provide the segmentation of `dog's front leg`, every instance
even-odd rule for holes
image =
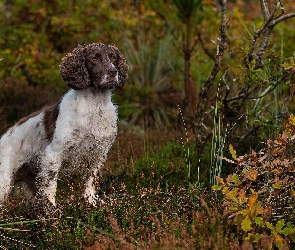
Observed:
[[[96,188],[98,184],[98,174],[100,167],[101,166],[96,166],[92,168],[91,168],[89,172],[89,176],[86,177],[85,189],[84,196],[88,201],[88,202],[94,206],[96,206],[98,201],[97,197],[96,196]]]
[[[40,172],[37,177],[36,181],[36,185],[38,190],[37,197],[37,199],[41,199],[43,200],[47,198],[55,207],[56,203],[55,198],[56,196],[57,182],[59,170],[61,165],[61,155],[60,151],[56,150],[54,150],[49,145],[46,149],[40,161]]]

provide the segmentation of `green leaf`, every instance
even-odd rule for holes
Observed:
[[[225,186],[223,185],[213,185],[212,188],[213,191],[219,191]]]
[[[262,217],[254,217],[254,221],[258,226],[263,227],[264,226],[264,222]]]
[[[281,232],[282,229],[285,224],[284,219],[282,219],[278,221],[276,225],[276,230],[277,232]]]
[[[255,233],[257,234],[248,233],[248,236],[246,237],[245,238],[246,241],[251,242],[256,242],[264,236],[265,235],[261,234]]]
[[[291,227],[285,227],[285,228],[281,230],[281,233],[286,236],[287,236],[294,233],[295,232],[295,228]]]
[[[239,180],[237,175],[235,172],[232,176],[232,182],[235,184],[237,184]]]
[[[245,219],[242,220],[241,224],[242,230],[246,232],[251,230],[252,228],[251,224],[252,226],[251,218],[250,220],[249,216],[246,216]]]
[[[271,231],[275,231],[274,227],[271,223],[267,222],[266,223],[267,229],[268,227]]]

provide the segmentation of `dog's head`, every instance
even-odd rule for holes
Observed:
[[[117,48],[113,46],[97,43],[86,45],[80,45],[64,57],[60,66],[60,72],[61,76],[68,86],[77,90],[86,88],[90,86],[93,86],[98,89],[105,89],[122,88],[127,83],[128,77],[127,73],[129,68],[125,59]]]

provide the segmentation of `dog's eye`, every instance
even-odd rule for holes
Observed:
[[[116,56],[113,54],[112,54],[108,57],[113,61],[117,60],[116,59]]]
[[[91,60],[93,61],[97,61],[99,59],[96,57],[92,57]]]

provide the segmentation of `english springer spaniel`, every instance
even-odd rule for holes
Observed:
[[[113,89],[121,88],[126,84],[128,77],[128,65],[119,50],[113,46],[97,43],[86,45],[80,45],[64,57],[60,66],[60,73],[62,78],[71,89],[66,93],[58,103],[47,107],[22,119],[7,131],[0,140],[0,204],[3,204],[13,187],[20,182],[27,196],[39,199],[47,199],[56,206],[56,198],[57,180],[66,176],[78,168],[85,181],[85,190],[84,194],[90,203],[96,204],[95,178],[106,160],[107,154],[115,139],[117,132],[117,107],[113,104],[111,99]]]

